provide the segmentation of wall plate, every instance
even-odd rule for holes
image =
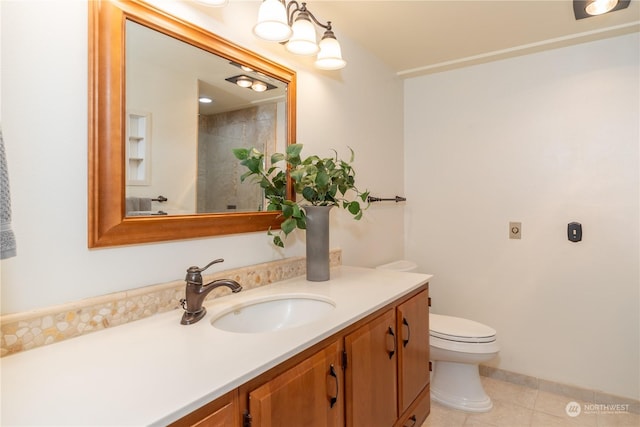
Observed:
[[[509,238],[512,239],[521,239],[522,229],[522,227],[521,222],[509,222]]]

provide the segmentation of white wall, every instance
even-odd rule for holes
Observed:
[[[146,56],[133,52],[128,55],[126,80],[136,84],[128,84],[126,94],[127,106],[130,112],[148,113],[151,126],[148,141],[150,145],[150,169],[151,175],[148,183],[144,185],[127,185],[126,190],[127,197],[156,197],[160,194],[168,198],[167,202],[152,202],[152,211],[160,210],[173,214],[186,214],[196,212],[196,190],[197,166],[198,116],[198,82],[196,69],[182,70],[175,67],[163,67]]]
[[[434,312],[465,317],[489,324],[497,330],[502,350],[494,365],[507,370],[638,399],[640,378],[639,175],[640,107],[639,35],[635,34],[412,79],[405,81],[405,184],[408,200],[406,222],[406,256],[417,261],[422,271],[436,274],[431,287]],[[573,244],[566,239],[566,226],[571,220],[583,223],[583,242]],[[508,221],[522,221],[522,240],[508,240]]]
[[[22,311],[183,278],[187,267],[196,264],[201,265],[217,257],[225,257],[224,269],[305,254],[301,239],[289,239],[290,246],[284,252],[274,249],[264,232],[221,237],[93,250],[87,248],[87,2],[78,0],[17,1],[2,0],[1,29],[2,51],[1,116],[12,190],[13,224],[18,246],[18,256],[1,262],[2,313]],[[298,71],[298,142],[306,144],[303,154],[329,155],[331,147],[346,155],[348,144],[356,151],[356,167],[361,185],[380,194],[403,193],[402,154],[402,83],[383,65],[338,33],[349,66],[340,72],[318,72],[309,65],[311,61],[297,59],[285,53],[282,46],[256,40],[251,32],[260,2],[233,2],[223,9],[198,8],[189,3],[162,0],[161,5],[227,38]],[[337,210],[332,213],[331,247],[342,247],[344,264],[369,266],[403,257],[403,212],[401,208],[378,205],[368,210],[363,221],[354,222]]]

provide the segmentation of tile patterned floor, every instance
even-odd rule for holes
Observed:
[[[640,427],[640,415],[634,413],[623,411],[617,414],[605,413],[592,404],[545,391],[530,388],[486,377],[481,377],[486,392],[492,399],[494,406],[490,413],[472,414],[454,410],[432,402],[431,413],[422,427],[579,427],[617,427],[621,426]],[[581,413],[574,417],[567,416],[566,405],[573,401],[580,404]]]

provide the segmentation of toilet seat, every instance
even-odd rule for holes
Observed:
[[[429,319],[430,336],[453,342],[466,343],[490,343],[496,341],[496,331],[492,328],[483,324],[467,319],[444,315],[430,314]]]

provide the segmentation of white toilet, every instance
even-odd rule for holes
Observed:
[[[469,412],[488,412],[493,406],[491,400],[484,390],[480,380],[478,365],[494,358],[500,352],[495,330],[483,324],[463,318],[434,314],[430,314],[429,318],[430,338],[430,358],[433,363],[433,369],[431,385],[431,399],[439,403],[452,408]],[[410,272],[417,270],[417,265],[410,261],[402,260],[380,266],[376,268]]]

